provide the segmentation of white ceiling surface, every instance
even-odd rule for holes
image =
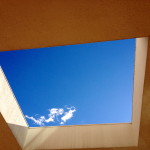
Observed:
[[[111,147],[120,147],[137,146],[138,142],[141,110],[142,98],[145,71],[147,51],[148,42],[148,38],[137,38],[136,43],[136,49],[135,68],[134,83],[133,106],[133,120],[131,124],[101,124],[85,125],[63,126],[47,127],[43,127],[29,128],[19,107],[15,99],[12,91],[6,79],[2,69],[0,69],[0,110],[3,116],[16,138],[18,142],[24,150],[41,149],[60,149],[83,148],[88,148]]]

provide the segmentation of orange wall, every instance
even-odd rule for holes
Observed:
[[[11,50],[32,48],[36,48],[60,45],[83,43],[118,39],[138,37],[146,36],[150,35],[150,0],[43,0],[45,1],[37,0],[26,0],[22,1],[18,0],[0,0],[0,51]]]

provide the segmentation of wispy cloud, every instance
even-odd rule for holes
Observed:
[[[64,113],[64,109],[60,108],[51,108],[53,109],[49,109],[49,112],[51,113],[48,114],[49,118],[44,121],[48,123],[50,122],[54,122],[55,118],[58,120],[58,116],[63,114]]]
[[[45,121],[45,117],[43,116],[42,116],[38,119],[33,118],[35,117],[29,117],[27,114],[25,117],[31,120],[36,124],[42,126],[45,124],[43,122]]]
[[[58,108],[53,108],[49,109],[49,113],[47,119],[45,116],[41,116],[38,118],[36,117],[36,118],[32,116],[30,118],[27,114],[25,117],[33,121],[34,123],[35,124],[36,124],[40,126],[44,126],[44,123],[48,123],[53,122],[61,124],[61,125],[66,123],[68,120],[72,118],[74,113],[76,110],[76,109],[73,105],[72,107]],[[34,115],[36,116],[38,115]]]
[[[73,117],[73,113],[77,110],[76,109],[75,107],[70,107],[72,108],[66,108],[70,111],[66,112],[65,111],[65,115],[61,117],[61,118],[62,122],[61,120],[60,124],[64,124],[65,122]]]

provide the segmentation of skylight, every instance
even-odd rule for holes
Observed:
[[[0,52],[0,63],[16,97],[30,126],[48,126],[71,125],[96,124],[109,123],[132,123],[132,105],[133,83],[134,71],[135,39],[128,39],[126,40],[121,40],[105,42],[100,42],[87,44],[83,44],[64,46],[44,48],[24,50],[18,51]]]

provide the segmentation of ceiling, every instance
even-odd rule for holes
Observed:
[[[54,46],[75,44],[84,43],[96,42],[139,37],[145,37],[150,35],[150,0],[128,0],[124,1],[112,0],[84,0],[80,1],[62,0],[46,0],[42,1],[38,0],[34,1],[4,0],[0,0],[0,51],[16,50],[25,49],[45,47]],[[147,60],[143,98],[143,102],[141,122],[140,130],[139,147],[113,148],[109,148],[105,150],[146,150],[150,149],[150,100],[150,44],[149,44]]]

